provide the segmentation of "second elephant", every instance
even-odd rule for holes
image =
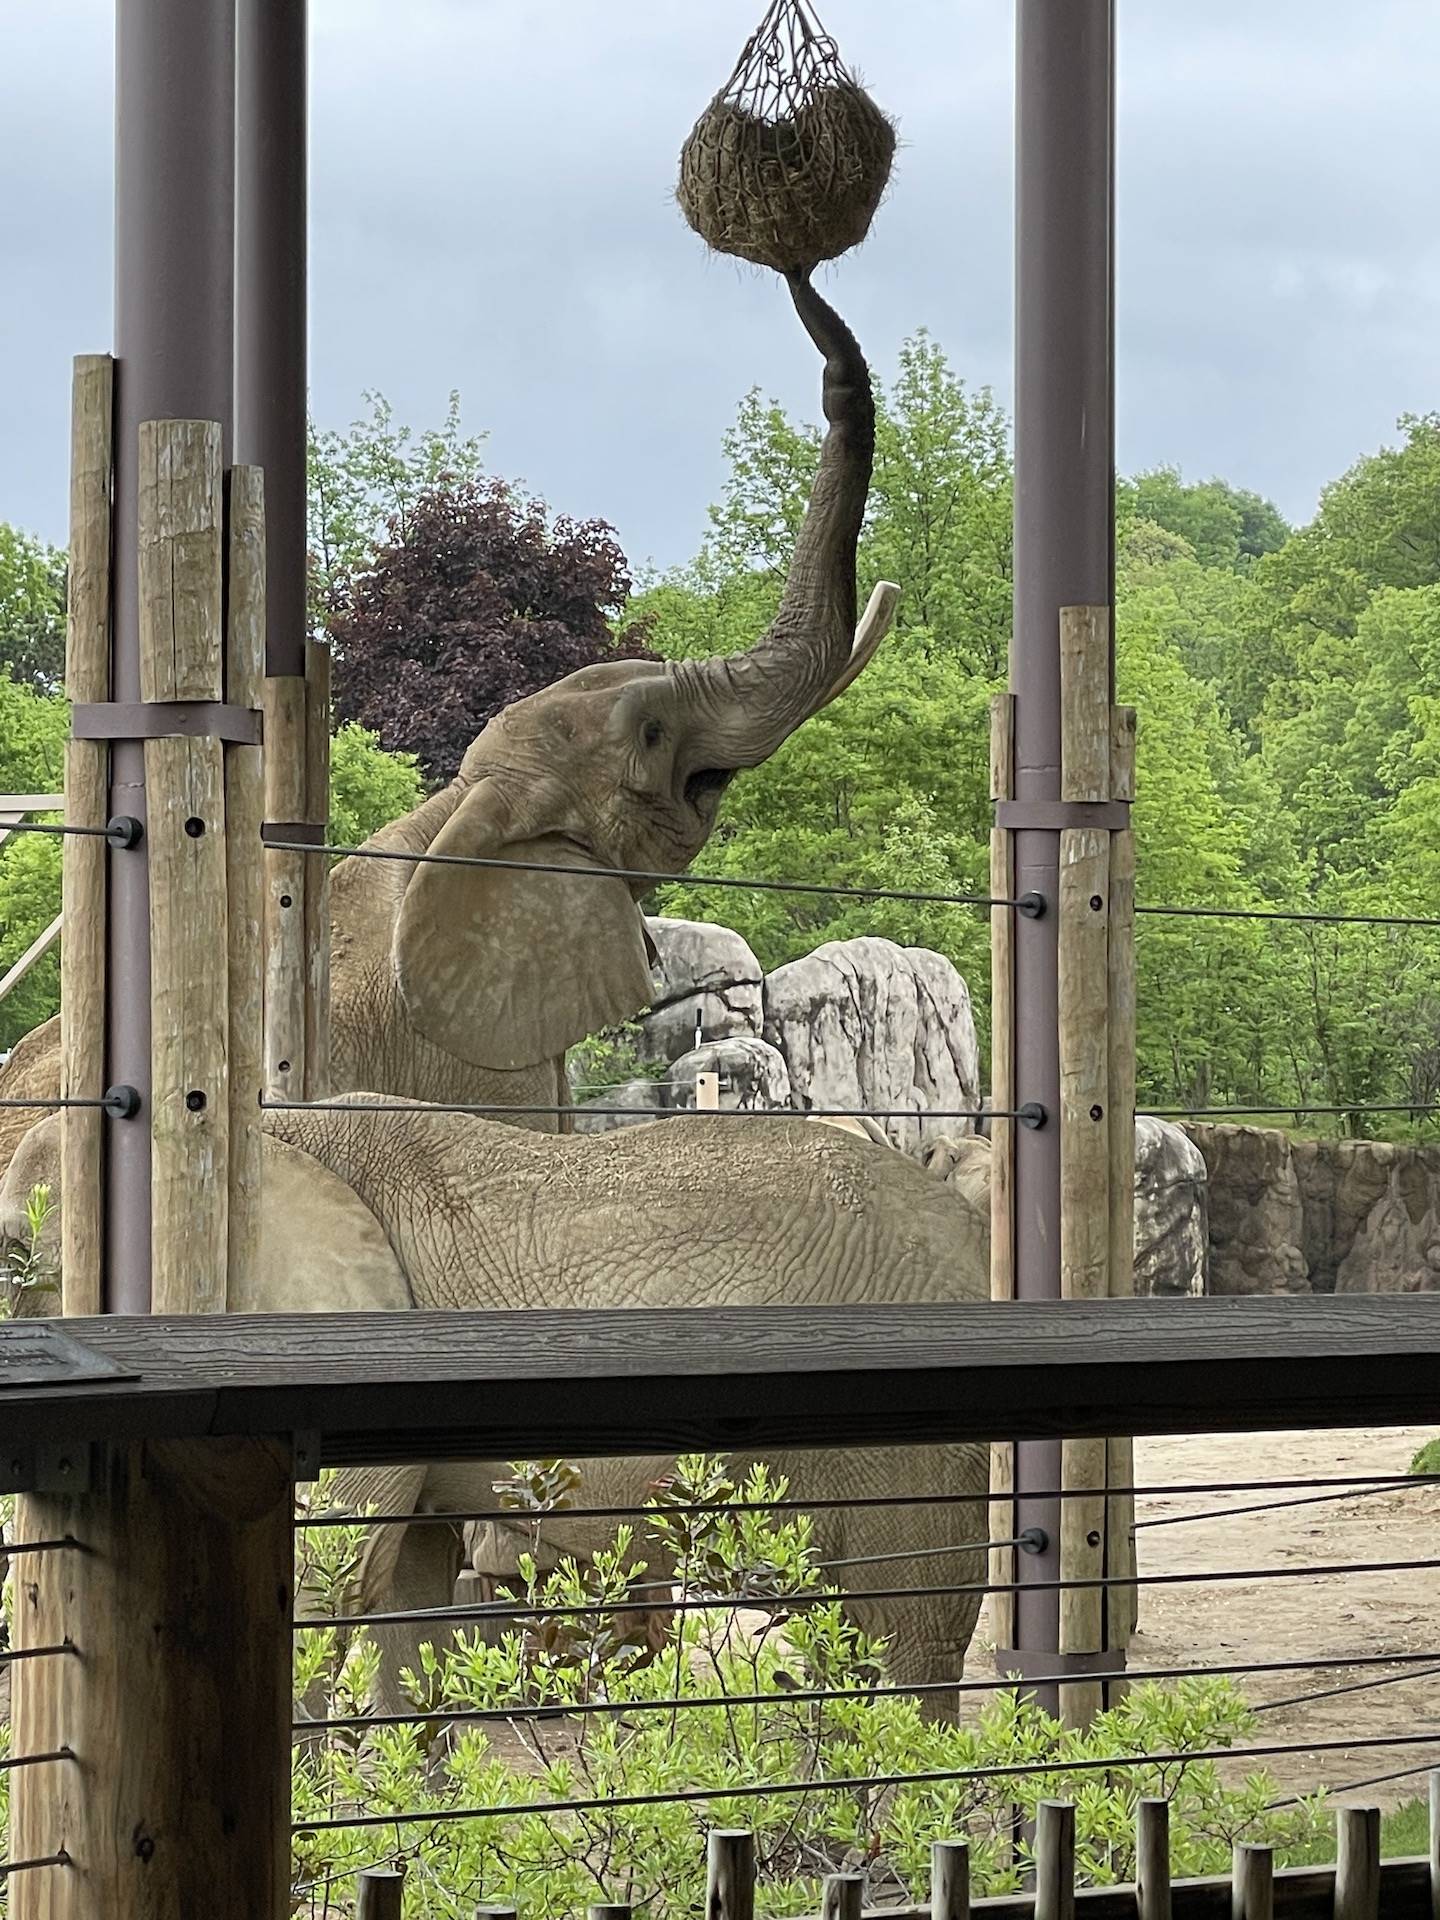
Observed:
[[[696,1115],[602,1135],[544,1136],[459,1114],[367,1110],[358,1095],[351,1109],[268,1114],[261,1257],[253,1291],[228,1303],[237,1312],[471,1309],[868,1306],[988,1298],[988,1207],[898,1154],[840,1129],[796,1119],[735,1123]],[[844,1571],[845,1590],[937,1586],[975,1590],[855,1607],[860,1622],[891,1637],[891,1673],[903,1685],[958,1677],[979,1608],[986,1506],[975,1503],[850,1510],[817,1515],[816,1540],[824,1560],[898,1556]],[[766,1455],[801,1499],[987,1493],[988,1448],[973,1446]],[[457,1530],[436,1525],[374,1529],[359,1596],[364,1611],[448,1604],[459,1559]],[[490,1509],[507,1461],[375,1469],[347,1489],[383,1511]],[[58,1118],[27,1135],[4,1183],[0,1230],[21,1237],[25,1194],[43,1180],[58,1194]],[[586,1505],[640,1505],[664,1460],[593,1462],[585,1477]],[[415,1630],[383,1635],[390,1704],[396,1665],[414,1658]],[[550,1521],[551,1549],[589,1550],[602,1536]]]

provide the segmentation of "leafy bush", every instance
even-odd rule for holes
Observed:
[[[1414,1453],[1407,1472],[1416,1476],[1440,1475],[1440,1435],[1426,1442]]]
[[[668,1070],[664,1062],[643,1060],[638,1053],[639,1021],[633,1020],[618,1026],[605,1029],[579,1043],[567,1056],[567,1077],[577,1104],[603,1100],[624,1083],[638,1079],[662,1079]]]
[[[1094,1764],[1112,1755],[1225,1749],[1250,1731],[1254,1719],[1238,1689],[1220,1678],[1138,1688],[1084,1733],[1068,1731],[1010,1691],[990,1694],[966,1725],[928,1723],[913,1698],[884,1694],[885,1644],[849,1624],[817,1565],[808,1522],[758,1509],[785,1489],[758,1466],[738,1492],[718,1460],[684,1460],[640,1529],[623,1528],[589,1566],[563,1560],[551,1572],[524,1558],[517,1598],[533,1608],[599,1605],[606,1610],[581,1617],[523,1616],[493,1639],[477,1627],[423,1650],[420,1671],[404,1678],[423,1720],[409,1726],[335,1729],[300,1750],[295,1769],[295,1818],[303,1823],[356,1811],[434,1814],[434,1822],[298,1833],[294,1858],[299,1911],[313,1918],[344,1912],[355,1871],[384,1860],[407,1867],[407,1915],[453,1920],[484,1899],[547,1916],[613,1898],[659,1918],[702,1907],[706,1829],[740,1825],[755,1831],[761,1914],[780,1916],[818,1911],[822,1876],[835,1870],[864,1870],[871,1903],[923,1898],[932,1840],[968,1836],[976,1893],[1014,1891],[1027,1863],[1007,1847],[1013,1807],[1030,1814],[1041,1798],[1071,1798],[1077,1806],[1077,1873],[1083,1884],[1131,1878],[1136,1797],[1159,1794],[1169,1800],[1176,1874],[1224,1871],[1237,1837],[1303,1847],[1318,1833],[1314,1806],[1272,1812],[1276,1784],[1262,1773],[1227,1781],[1214,1760],[1162,1760],[1114,1774]],[[340,1716],[363,1712],[378,1654],[365,1636],[319,1626],[300,1636],[296,1689]],[[341,1602],[364,1530],[302,1533],[312,1590]],[[682,1599],[744,1594],[754,1607],[742,1616],[720,1607],[648,1616],[637,1611],[637,1590],[658,1562]],[[535,1512],[534,1486],[549,1485],[555,1506],[570,1504],[577,1476],[554,1463],[520,1471],[501,1498]],[[758,1510],[685,1516],[667,1508],[739,1498]],[[474,1820],[447,1817],[463,1806],[502,1810]],[[568,1702],[592,1709],[584,1716],[555,1713]],[[816,1700],[825,1689],[860,1697]],[[1014,1765],[1038,1770],[996,1778]]]

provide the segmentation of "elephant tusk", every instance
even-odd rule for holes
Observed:
[[[815,710],[819,711],[843,694],[869,663],[891,627],[901,590],[897,584],[881,581],[875,586],[856,629],[850,655],[839,677]]]

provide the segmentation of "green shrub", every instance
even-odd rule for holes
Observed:
[[[1440,1475],[1440,1435],[1423,1444],[1413,1455],[1408,1470],[1410,1474],[1418,1476]]]
[[[435,1813],[435,1823],[298,1833],[294,1865],[303,1915],[340,1913],[359,1867],[393,1860],[407,1866],[407,1917],[452,1920],[482,1901],[514,1905],[545,1920],[603,1899],[627,1901],[654,1920],[702,1909],[706,1828],[739,1825],[755,1831],[762,1915],[817,1912],[824,1873],[864,1867],[869,1902],[923,1899],[932,1840],[968,1836],[976,1893],[1014,1891],[1026,1866],[1005,1849],[1011,1812],[1057,1796],[1077,1804],[1077,1877],[1086,1885],[1132,1877],[1135,1799],[1156,1793],[1169,1800],[1176,1875],[1224,1871],[1237,1837],[1300,1849],[1319,1838],[1315,1805],[1272,1812],[1276,1784],[1262,1772],[1227,1781],[1214,1760],[1162,1761],[1116,1773],[1083,1764],[1114,1755],[1229,1748],[1255,1724],[1242,1694],[1222,1678],[1139,1687],[1083,1734],[1066,1730],[1010,1691],[990,1695],[970,1725],[929,1724],[912,1698],[881,1695],[886,1647],[848,1623],[820,1577],[807,1521],[757,1512],[682,1517],[666,1505],[737,1497],[720,1461],[683,1461],[641,1530],[622,1528],[592,1566],[523,1564],[518,1597],[535,1607],[610,1602],[615,1611],[577,1619],[523,1618],[491,1645],[475,1630],[424,1650],[420,1672],[406,1677],[417,1708],[439,1717],[408,1727],[337,1731],[296,1757],[295,1818],[301,1822],[359,1810]],[[329,1713],[362,1712],[377,1657],[366,1637],[317,1627],[299,1638],[296,1690],[326,1693]],[[649,1552],[662,1545],[675,1561],[675,1589],[689,1599],[739,1592],[753,1597],[760,1624],[748,1631],[725,1609],[671,1615],[657,1647],[633,1610]],[[520,1471],[504,1498],[533,1512],[535,1484],[563,1488],[555,1504],[570,1504],[576,1477],[552,1464]],[[327,1565],[313,1582],[339,1599],[361,1535],[320,1537]],[[784,1488],[757,1467],[738,1496],[758,1504]],[[560,1701],[604,1707],[588,1717],[524,1718]],[[863,1785],[868,1778],[922,1772],[949,1776],[919,1784]],[[690,1792],[713,1787],[707,1799],[645,1804],[643,1796]],[[478,1820],[446,1820],[452,1808],[515,1808]],[[550,1800],[596,1802],[553,1815],[525,1810]],[[818,1702],[805,1696],[822,1688],[862,1692],[868,1697]],[[999,1779],[964,1776],[1018,1764],[1040,1770]],[[777,1595],[817,1595],[817,1604],[786,1612]],[[454,1712],[496,1714],[496,1719],[442,1724]]]

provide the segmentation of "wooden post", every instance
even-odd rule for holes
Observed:
[[[1081,826],[1060,832],[1058,919],[1061,1199],[1059,1231],[1062,1298],[1104,1298],[1109,1292],[1110,1213],[1108,940],[1110,864],[1109,829]],[[1063,608],[1060,618],[1062,802],[1094,803],[1110,798],[1109,619],[1105,607]],[[1062,1451],[1062,1484],[1069,1495],[1061,1508],[1060,1579],[1094,1580],[1104,1573],[1106,1527],[1106,1441],[1066,1441]],[[1102,1587],[1066,1588],[1059,1597],[1059,1652],[1094,1655],[1105,1648]],[[1061,1717],[1070,1725],[1086,1726],[1103,1704],[1101,1682],[1084,1678],[1060,1686]]]
[[[398,1871],[383,1869],[368,1869],[359,1874],[355,1912],[356,1920],[402,1920],[404,1883],[404,1874]]]
[[[329,977],[329,895],[327,855],[307,856],[304,916],[306,973],[304,1098],[314,1100],[326,1097],[330,1090]],[[328,645],[310,638],[306,644],[306,821],[328,838],[331,701],[331,657]]]
[[[147,739],[144,744],[150,901],[152,1060],[152,1310],[158,1313],[224,1311],[228,1233],[229,1142],[227,889],[223,747],[219,737],[178,735]],[[223,517],[220,426],[212,422],[165,420],[141,424],[139,477],[140,681],[145,702],[223,700]]]
[[[995,1115],[1015,1108],[1013,997],[1013,907],[991,909],[991,1105]],[[990,1287],[992,1300],[1013,1300],[1015,1293],[1014,1256],[1014,1122],[993,1116],[990,1122],[990,1180],[991,1220]],[[993,1641],[1000,1650],[1015,1646],[1015,1548],[995,1547],[989,1553],[989,1622]],[[992,802],[1013,799],[1014,696],[1002,693],[991,700],[990,787]],[[1014,897],[1013,837],[1009,829],[992,827],[990,849],[990,890],[993,899],[1008,900]],[[1014,1488],[1014,1448],[1010,1442],[995,1442],[991,1448],[990,1488],[997,1495],[1011,1495]],[[1013,1538],[1018,1527],[1012,1499],[997,1499],[990,1508],[990,1536],[996,1540]]]
[[[1133,831],[1127,826],[1110,834],[1109,1025],[1110,1296],[1129,1297],[1134,1293],[1134,1217],[1136,1058],[1136,983],[1134,931],[1135,856]],[[1122,1581],[1136,1574],[1133,1494],[1114,1490],[1134,1487],[1134,1440],[1114,1437],[1107,1444],[1107,1575]],[[1134,708],[1112,709],[1111,797],[1129,803],[1135,799],[1136,717]],[[1138,1587],[1119,1585],[1105,1590],[1106,1642],[1117,1650],[1127,1647],[1138,1625]],[[1122,1688],[1114,1685],[1108,1691],[1112,1704]]]
[[[1073,1920],[1075,1900],[1074,1878],[1075,1814],[1073,1804],[1044,1800],[1038,1807],[1035,1837],[1035,1887],[1034,1920]]]
[[[304,1098],[306,989],[305,904],[308,855],[271,849],[265,855],[265,1092],[271,1098],[291,1100]],[[303,824],[307,818],[306,681],[300,675],[268,676],[264,685],[266,819],[282,827]]]
[[[36,1555],[19,1590],[15,1627],[17,1647],[74,1643],[78,1654],[19,1663],[13,1677],[16,1752],[72,1748],[73,1761],[18,1771],[12,1779],[11,1850],[16,1859],[64,1851],[70,1862],[60,1873],[20,1875],[10,1886],[11,1920],[167,1920],[280,1920],[288,1913],[291,1674],[292,1491],[289,1450],[278,1442],[246,1439],[133,1442],[93,1447],[88,1491],[26,1496],[18,1505],[19,1540],[73,1536],[83,1547]]]
[[[835,1874],[824,1878],[821,1920],[860,1920],[863,1902],[864,1876],[859,1874]]]
[[[706,1920],[753,1920],[755,1884],[754,1836],[750,1831],[711,1829],[707,1839],[707,1869]]]
[[[599,1903],[590,1905],[587,1909],[588,1920],[631,1920],[632,1908],[630,1904]]]
[[[1232,1873],[1232,1920],[1274,1920],[1273,1882],[1273,1854],[1269,1847],[1240,1845],[1234,1849]]]
[[[229,961],[229,1114],[228,1291],[238,1297],[258,1255],[262,1137],[259,1104],[263,1082],[263,989],[262,932],[265,858],[260,839],[264,808],[264,747],[230,743],[224,751]],[[265,644],[266,564],[264,486],[259,468],[239,467],[230,474],[228,504],[228,626],[224,693],[228,703],[251,711],[260,709]]]
[[[1378,1920],[1380,1906],[1381,1816],[1378,1807],[1359,1808],[1349,1807],[1337,1811],[1337,1857],[1334,1905],[1334,1920]]]
[[[1171,1920],[1172,1908],[1169,1851],[1169,1802],[1162,1799],[1141,1799],[1137,1807],[1136,1862],[1137,1920]]]
[[[109,696],[114,362],[107,354],[76,359],[73,378],[66,690],[73,704],[104,702]],[[104,1092],[107,895],[107,847],[99,838],[66,837],[62,848],[61,1097],[95,1099]],[[102,1310],[102,1117],[97,1109],[65,1109],[61,1118],[62,1252],[62,1311],[71,1314],[96,1314]],[[108,747],[103,741],[70,739],[65,748],[66,822],[93,828],[106,824],[108,797]]]
[[[930,1920],[970,1920],[969,1849],[966,1842],[934,1842],[931,1849]]]

